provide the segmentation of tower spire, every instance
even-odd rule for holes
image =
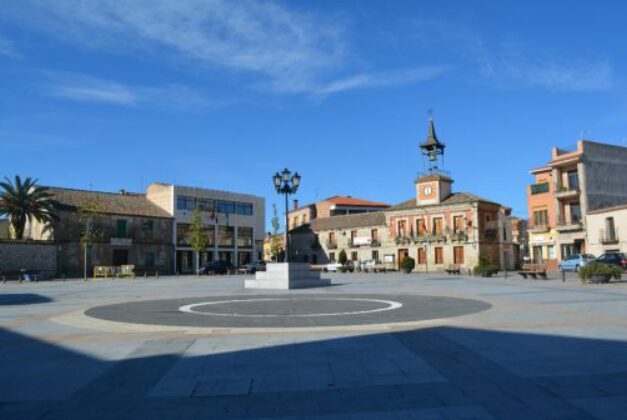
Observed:
[[[427,137],[425,141],[419,146],[423,155],[427,157],[429,161],[429,170],[432,171],[437,168],[437,160],[438,156],[443,156],[445,147],[445,144],[440,142],[437,137],[435,129],[434,122],[431,115],[429,118],[429,125]]]

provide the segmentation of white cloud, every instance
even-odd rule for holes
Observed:
[[[133,86],[74,73],[47,72],[51,82],[47,89],[46,93],[52,96],[83,102],[105,103],[114,105],[133,106],[154,105],[172,108],[202,108],[218,105],[201,94],[186,86],[171,84],[163,87]]]
[[[208,68],[255,74],[265,80],[266,85],[282,91],[295,92],[307,91],[315,82],[343,65],[346,59],[343,37],[338,24],[329,17],[323,19],[309,13],[297,12],[267,1],[248,0],[237,2],[218,0],[189,0],[185,1],[155,0],[119,1],[115,0],[87,1],[58,0],[54,2],[39,0],[26,0],[6,9],[6,15],[35,29],[43,30],[66,41],[86,47],[126,53],[147,52],[164,56],[175,55]]]

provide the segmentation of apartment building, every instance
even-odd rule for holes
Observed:
[[[568,148],[552,148],[550,161],[545,166],[530,171],[536,182],[528,187],[528,202],[531,257],[535,263],[547,262],[550,268],[556,268],[558,261],[576,253],[587,253],[588,231],[586,224],[586,216],[589,212],[606,207],[622,204],[627,200],[627,184],[624,177],[627,172],[627,148],[584,140],[579,140],[575,146]]]
[[[190,242],[190,230],[192,214],[196,208],[200,210],[210,244],[206,251],[200,253],[198,260],[201,266],[207,262],[216,260],[227,261],[237,266],[263,259],[263,246],[265,231],[265,198],[247,194],[159,183],[154,183],[147,188],[146,198],[166,212],[174,221],[174,227],[171,238],[175,248],[173,270],[178,273],[191,273],[196,267],[196,258]]]

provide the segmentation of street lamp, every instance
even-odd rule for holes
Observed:
[[[290,248],[289,229],[288,200],[288,196],[291,194],[295,194],[299,187],[301,178],[297,171],[293,176],[286,167],[281,173],[277,172],[273,177],[274,186],[277,193],[285,195],[285,222],[286,244],[286,262],[289,263],[291,250]]]

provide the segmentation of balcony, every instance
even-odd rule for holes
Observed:
[[[381,242],[379,240],[375,239],[373,239],[370,244],[371,247],[381,247]]]
[[[433,235],[427,234],[418,236],[413,239],[416,244],[421,243],[444,242],[446,242],[446,235],[442,234],[443,233],[440,233],[436,234],[431,234]]]
[[[326,248],[330,250],[333,250],[338,248],[338,246],[336,242],[327,242],[326,244]]]
[[[407,237],[404,236],[400,237],[396,237],[396,239],[395,241],[397,245],[407,245],[411,244],[412,240],[410,237]]]
[[[579,186],[556,186],[555,192],[554,194],[556,198],[561,199],[577,198],[580,194],[580,190]]]
[[[558,232],[567,232],[578,231],[583,229],[583,224],[581,220],[573,219],[570,220],[560,219],[557,224],[556,229]]]
[[[464,231],[456,231],[458,232],[453,232],[451,235],[451,240],[454,242],[466,242],[468,239],[468,234]]]
[[[111,237],[111,246],[131,246],[133,243],[133,239],[129,237]]]
[[[619,239],[615,231],[609,231],[609,232],[604,229],[600,231],[599,235],[601,244],[606,245],[618,244],[619,243]]]
[[[532,225],[528,226],[527,230],[532,233],[543,233],[547,232],[552,228],[547,224],[534,224],[536,225]]]

